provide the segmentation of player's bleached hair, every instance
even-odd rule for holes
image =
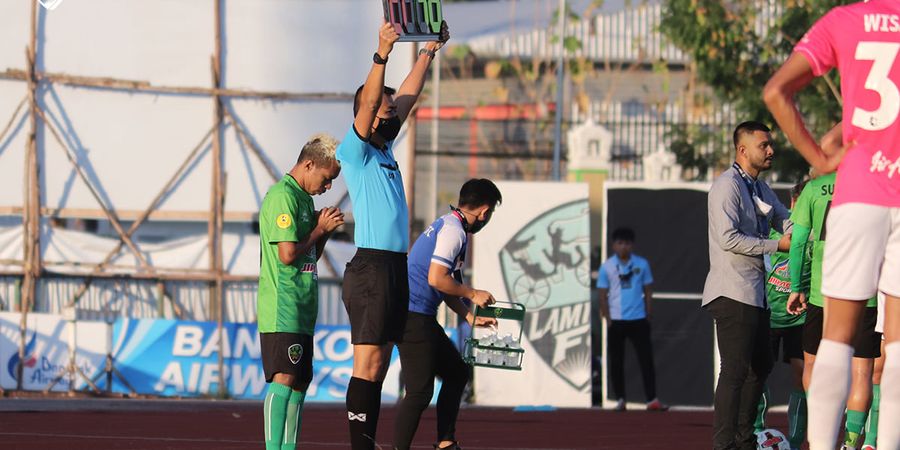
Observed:
[[[336,149],[339,143],[333,136],[325,133],[320,133],[312,136],[308,142],[303,147],[297,161],[298,164],[307,160],[312,161],[316,166],[323,167],[330,167],[330,165],[336,163]]]

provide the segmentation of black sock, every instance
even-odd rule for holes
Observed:
[[[372,382],[360,378],[352,377],[349,383],[346,398],[351,445],[352,450],[371,450],[375,448],[377,425],[380,410],[382,382]]]

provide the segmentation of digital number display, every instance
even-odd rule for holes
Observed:
[[[385,20],[393,25],[400,37],[399,41],[403,42],[420,41],[434,41],[439,38],[441,26],[443,20],[441,0],[382,0]]]

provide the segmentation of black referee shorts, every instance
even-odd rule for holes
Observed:
[[[881,354],[880,348],[881,344],[881,334],[874,331],[877,320],[877,308],[867,308],[856,335],[851,344],[854,348],[854,358],[878,358]],[[822,307],[810,304],[807,309],[803,337],[803,348],[804,352],[815,355],[823,334],[823,325],[824,315]]]
[[[407,273],[407,254],[380,250],[359,248],[353,258],[347,265],[344,273],[342,298],[350,320],[351,328],[351,342],[355,345],[360,344],[381,345],[389,342],[400,343],[403,337],[409,302],[409,293]]]

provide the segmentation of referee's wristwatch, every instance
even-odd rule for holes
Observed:
[[[381,57],[377,51],[373,55],[373,62],[376,64],[383,65],[387,63],[388,61],[388,57],[384,57],[384,58]]]

